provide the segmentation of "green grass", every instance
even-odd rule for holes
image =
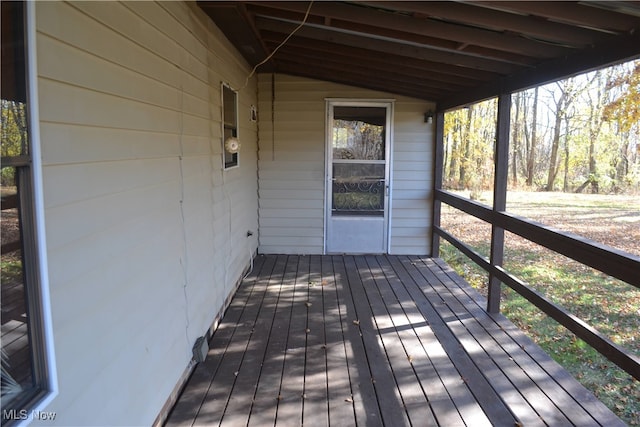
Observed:
[[[0,264],[0,280],[3,284],[7,284],[16,282],[20,282],[22,279],[22,264],[20,260],[3,260]]]
[[[604,275],[578,263],[507,233],[505,252],[505,268],[535,289],[600,331],[616,343],[636,354],[640,354],[640,290],[625,283]],[[501,295],[501,312],[523,330],[549,354],[629,425],[640,425],[640,383],[508,287],[503,284]],[[613,217],[638,217],[635,204],[617,203],[609,195],[606,200],[590,195],[581,197],[573,195],[567,197],[545,200],[545,195],[536,194],[533,198],[522,197],[518,209],[532,208],[531,201],[535,199],[536,220],[545,223],[555,220],[581,227],[571,231],[586,235],[598,226],[605,212]],[[441,245],[441,256],[473,286],[486,295],[487,273],[445,241]],[[442,224],[455,235],[483,254],[488,248],[488,243],[466,219],[453,215]],[[611,241],[629,245],[623,248],[632,253],[638,253],[638,236],[640,223],[635,222],[633,227],[608,227],[607,236]],[[595,219],[578,224],[576,216]]]

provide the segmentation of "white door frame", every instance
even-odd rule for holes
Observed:
[[[385,139],[385,177],[386,183],[384,202],[383,233],[383,246],[386,253],[390,252],[391,241],[390,236],[391,219],[392,189],[393,136],[394,99],[360,99],[326,98],[326,112],[325,149],[325,180],[324,191],[325,199],[323,253],[328,254],[327,242],[330,229],[332,198],[333,134],[333,115],[335,106],[372,107],[386,108]]]

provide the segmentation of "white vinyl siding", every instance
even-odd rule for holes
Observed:
[[[84,2],[78,3],[38,2],[36,7],[40,113],[47,245],[59,393],[46,410],[58,413],[53,425],[152,425],[189,363],[194,340],[205,334],[249,264],[249,257],[257,248],[257,124],[249,121],[250,106],[257,104],[255,78],[239,94],[239,122],[242,147],[242,166],[222,172],[220,83],[224,81],[241,88],[250,69],[241,57],[197,6],[180,2]]]
[[[434,108],[433,104],[406,97],[304,78],[278,74],[272,87],[272,74],[259,75],[260,151],[259,161],[260,251],[264,253],[319,254],[324,250],[324,222],[326,98],[360,99],[364,100],[395,99],[394,107],[392,171],[392,199],[390,243],[391,254],[430,254],[432,204],[433,146],[432,124],[424,124],[424,113]]]

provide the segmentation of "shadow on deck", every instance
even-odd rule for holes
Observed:
[[[252,274],[242,283],[212,339],[206,361],[197,366],[165,425],[286,426],[450,426],[625,425],[608,409],[502,315],[490,316],[484,311],[485,300],[441,260],[411,256],[272,256],[258,256]]]

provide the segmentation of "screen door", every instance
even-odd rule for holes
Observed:
[[[388,182],[389,118],[390,104],[353,103],[329,102],[328,116],[329,120],[327,144],[328,148],[327,177],[327,225],[326,248],[327,253],[386,253],[388,233],[388,201],[389,189]]]

